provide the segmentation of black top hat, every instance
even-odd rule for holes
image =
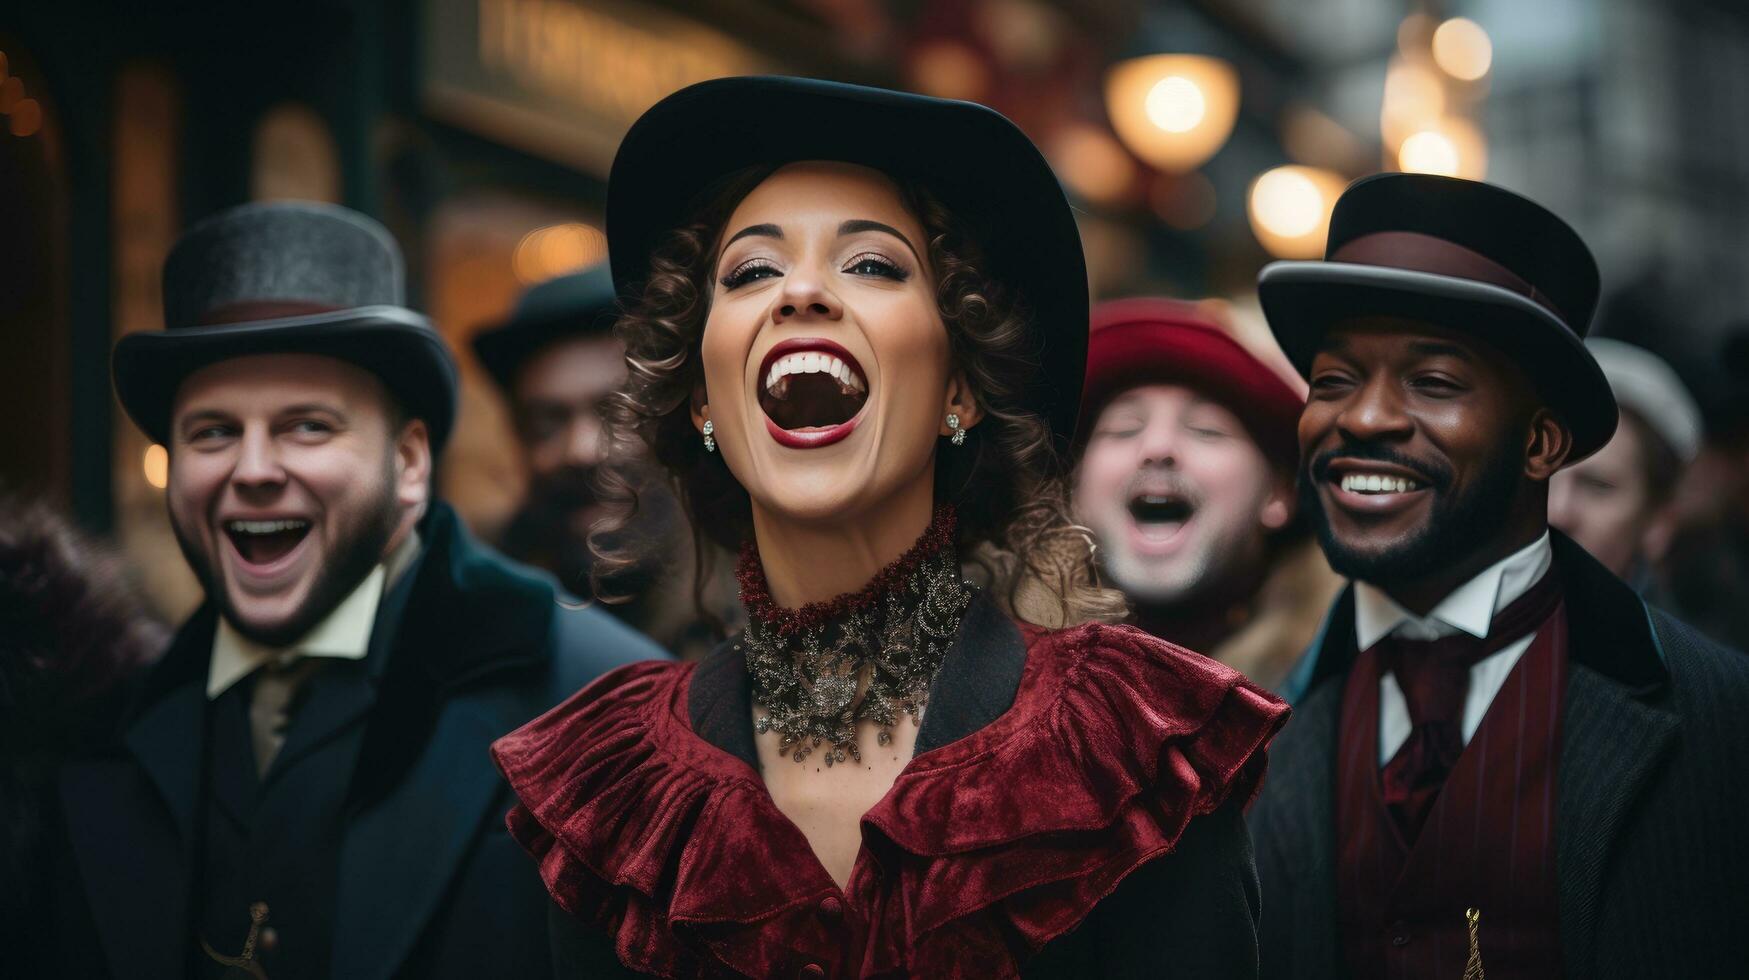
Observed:
[[[482,364],[505,393],[511,393],[517,372],[528,358],[547,345],[567,337],[605,333],[611,329],[617,312],[616,297],[611,274],[605,262],[581,272],[557,277],[537,284],[524,292],[508,319],[475,335],[471,343]]]
[[[111,359],[117,395],[133,421],[155,441],[168,442],[173,401],[183,380],[196,369],[221,360],[261,353],[310,353],[330,355],[360,365],[380,377],[409,413],[427,422],[434,453],[442,447],[454,423],[457,374],[446,344],[425,317],[406,308],[401,253],[386,229],[367,216],[333,205],[305,202],[276,202],[242,205],[209,218],[189,230],[171,250],[163,270],[164,331],[128,334],[116,343]]]
[[[842,161],[871,167],[898,179],[922,182],[965,224],[988,258],[986,273],[1013,290],[1031,314],[1037,372],[1025,392],[1027,406],[1043,415],[1066,444],[1074,429],[1087,348],[1088,322],[1087,276],[1078,230],[1059,183],[1037,148],[1010,120],[986,106],[854,85],[790,77],[735,77],[702,82],[676,92],[649,109],[631,128],[616,154],[609,181],[606,222],[614,281],[629,304],[645,281],[652,252],[666,234],[692,220],[699,204],[693,197],[720,178],[747,167],[811,160]]]
[[[1338,199],[1331,220],[1325,261],[1275,262],[1261,272],[1258,287],[1262,306],[1277,341],[1302,374],[1306,374],[1326,332],[1336,322],[1371,315],[1397,316],[1475,335],[1502,351],[1526,371],[1543,399],[1573,432],[1575,460],[1606,445],[1617,424],[1617,407],[1605,376],[1582,342],[1599,298],[1599,273],[1590,252],[1572,228],[1538,204],[1503,189],[1475,181],[1420,174],[1387,173],[1358,180]]]

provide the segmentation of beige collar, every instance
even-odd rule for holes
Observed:
[[[301,639],[286,647],[271,647],[242,635],[221,615],[216,629],[205,690],[210,701],[267,663],[301,657],[325,657],[361,661],[367,654],[379,604],[387,585],[399,578],[419,551],[419,535],[414,531],[314,628]]]

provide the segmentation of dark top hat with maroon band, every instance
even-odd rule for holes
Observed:
[[[1432,175],[1389,173],[1358,180],[1337,201],[1331,220],[1325,261],[1276,262],[1266,267],[1259,276],[1260,300],[1275,337],[1297,369],[1306,375],[1328,329],[1343,321],[1372,316],[1395,316],[1477,336],[1526,371],[1542,399],[1573,433],[1575,460],[1606,445],[1617,424],[1617,407],[1606,378],[1583,342],[1599,297],[1599,273],[1591,253],[1573,229],[1542,206],[1506,190],[1479,182]]]
[[[378,376],[410,415],[425,420],[434,452],[442,447],[454,423],[457,383],[456,368],[445,343],[425,317],[406,308],[401,253],[386,229],[365,215],[338,206],[309,202],[275,202],[244,205],[223,212],[191,228],[172,248],[162,273],[166,330],[128,334],[117,342],[111,357],[117,395],[131,418],[156,442],[168,442],[173,402],[184,379],[193,371],[218,361],[255,354],[294,353],[329,355],[358,365]]]

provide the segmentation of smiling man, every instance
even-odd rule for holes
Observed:
[[[1333,568],[1354,580],[1334,605],[1304,667],[1304,695],[1273,749],[1272,774],[1250,816],[1265,899],[1262,927],[1263,975],[1271,977],[1460,977],[1611,977],[1728,975],[1742,963],[1735,928],[1749,912],[1740,819],[1749,798],[1737,773],[1749,741],[1740,706],[1749,698],[1749,661],[1652,608],[1548,522],[1549,482],[1556,472],[1607,444],[1618,415],[1608,382],[1581,341],[1598,297],[1597,267],[1575,232],[1535,203],[1483,183],[1392,173],[1355,183],[1335,206],[1325,262],[1278,263],[1264,270],[1258,287],[1275,336],[1311,385],[1300,423],[1301,493]]]
[[[126,336],[113,353],[117,393],[135,423],[169,450],[168,512],[183,553],[204,587],[206,601],[183,627],[121,720],[114,753],[67,769],[60,793],[79,877],[61,938],[74,973],[116,977],[538,975],[548,970],[542,885],[502,831],[507,789],[488,761],[487,745],[609,668],[661,652],[599,612],[566,604],[551,582],[476,545],[450,509],[430,496],[431,470],[455,419],[455,370],[443,342],[425,319],[404,307],[400,253],[382,226],[357,213],[326,205],[284,203],[237,207],[195,227],[172,250],[164,271],[165,331]]]
[[[1077,445],[1074,503],[1077,519],[1095,532],[1102,571],[1133,605],[1139,628],[1232,665],[1261,685],[1276,689],[1310,640],[1339,584],[1295,513],[1296,425],[1304,400],[1276,373],[1190,304],[1166,299],[1140,298],[1107,302],[1094,309]]]

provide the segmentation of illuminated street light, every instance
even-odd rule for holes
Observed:
[[[1154,167],[1172,173],[1190,172],[1214,155],[1231,135],[1239,104],[1239,75],[1228,63],[1208,56],[1167,54],[1132,59],[1115,64],[1107,74],[1105,91],[1108,116],[1117,135],[1131,151]]]
[[[1307,259],[1321,256],[1324,250],[1331,212],[1345,185],[1344,179],[1335,172],[1313,167],[1286,165],[1266,171],[1253,182],[1248,197],[1248,211],[1254,235],[1270,254],[1283,258]]]
[[[1473,21],[1463,18],[1454,18],[1441,23],[1432,36],[1432,52],[1435,61],[1442,70],[1454,78],[1464,81],[1475,81],[1487,74],[1491,66],[1492,50],[1491,42],[1485,31]]]
[[[1452,116],[1406,137],[1399,147],[1397,156],[1399,168],[1407,172],[1427,173],[1481,180],[1486,176],[1486,141],[1478,129],[1466,120]]]

